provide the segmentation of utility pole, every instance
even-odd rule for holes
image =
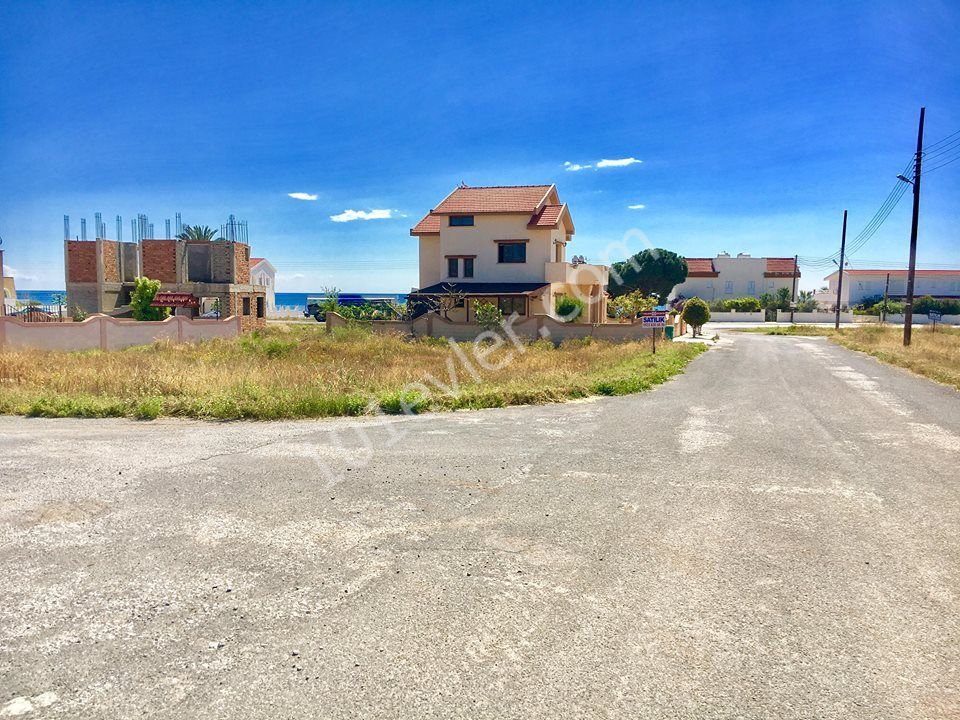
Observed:
[[[791,324],[794,323],[794,314],[796,303],[797,277],[798,275],[798,256],[795,255],[791,301],[791,307],[790,320]]]
[[[904,310],[904,326],[903,345],[908,347],[911,343],[915,276],[920,194],[922,156],[925,107],[921,107],[919,123],[913,184],[913,204],[908,275],[907,280],[907,295]]]
[[[841,244],[837,296],[835,322],[835,329],[839,330],[840,324],[841,302],[844,266],[845,258],[845,246],[847,223],[847,210],[844,210],[843,219]]]
[[[886,275],[886,279],[881,319],[881,324],[884,324],[886,318],[888,306],[888,300],[889,288],[890,274],[889,271]]]

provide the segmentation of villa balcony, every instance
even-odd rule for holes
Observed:
[[[559,283],[575,285],[591,285],[600,284],[605,286],[608,282],[609,270],[608,266],[583,263],[551,262],[545,264],[545,281],[552,283]]]

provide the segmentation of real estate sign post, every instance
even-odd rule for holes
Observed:
[[[644,311],[641,317],[642,323],[642,327],[646,328],[648,327],[653,329],[652,340],[653,353],[656,354],[656,336],[660,328],[665,327],[667,311]]]

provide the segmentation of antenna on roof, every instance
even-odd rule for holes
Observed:
[[[466,183],[462,180],[461,179],[459,187],[461,188],[465,188],[468,187]]]

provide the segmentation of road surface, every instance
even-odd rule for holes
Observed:
[[[650,393],[568,404],[378,420],[272,423],[82,421],[0,418],[0,714],[34,717],[134,718],[955,718],[960,716],[960,394],[818,339],[727,334],[684,375]]]

